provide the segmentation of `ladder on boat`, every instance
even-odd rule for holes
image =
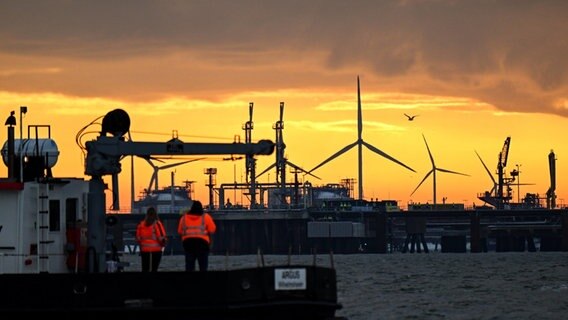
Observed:
[[[50,220],[49,215],[49,182],[38,182],[37,208],[38,212],[37,221],[37,236],[38,242],[37,244],[38,272],[49,272],[49,254],[50,244],[54,242],[49,239],[50,224],[49,223]]]

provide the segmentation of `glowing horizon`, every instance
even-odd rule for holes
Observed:
[[[476,150],[493,171],[505,137],[512,136],[507,173],[519,166],[521,185],[513,190],[513,200],[517,200],[517,192],[544,195],[549,187],[548,154],[553,149],[557,157],[557,204],[562,205],[568,194],[568,187],[562,176],[568,169],[563,160],[568,151],[563,135],[568,117],[568,43],[562,38],[568,31],[568,2],[556,1],[525,2],[501,1],[365,1],[354,4],[339,0],[300,2],[280,2],[188,1],[159,3],[141,0],[136,3],[99,1],[86,4],[70,1],[3,2],[0,14],[0,110],[6,114],[24,104],[29,108],[23,124],[50,124],[61,153],[53,174],[83,177],[83,155],[75,143],[75,136],[85,125],[119,107],[130,115],[132,139],[140,141],[169,141],[174,131],[186,142],[231,142],[238,136],[244,142],[242,126],[248,119],[248,102],[254,102],[253,140],[275,139],[273,124],[279,119],[279,102],[285,102],[284,127],[285,156],[293,163],[308,170],[357,139],[357,114],[356,77],[361,76],[363,140],[416,170],[415,174],[363,147],[363,198],[396,199],[403,205],[409,202],[432,202],[432,187],[430,179],[409,196],[432,165],[421,135],[425,136],[437,167],[468,174],[464,176],[441,174],[437,176],[437,200],[480,205],[477,194],[491,189],[493,183],[476,155]],[[218,183],[240,181],[245,171],[244,161],[231,162],[213,158],[175,167],[175,181],[195,180],[195,198],[208,199],[203,168],[218,167]],[[304,177],[314,184],[337,183],[344,178],[357,179],[357,151],[351,150],[313,172],[323,180]],[[147,187],[153,169],[146,163],[135,160],[135,195]],[[122,205],[130,204],[129,161],[123,161],[120,192]],[[274,156],[258,157],[257,173],[275,162]],[[413,121],[408,121],[404,113],[420,115]],[[170,181],[162,171],[159,181]],[[94,139],[97,129],[85,138]]]
[[[469,174],[471,177],[455,177],[439,173],[437,182],[438,204],[445,198],[448,203],[482,204],[476,194],[490,190],[493,184],[473,151],[477,151],[491,170],[495,169],[497,156],[506,137],[512,136],[508,171],[515,169],[515,164],[520,164],[522,183],[534,183],[536,187],[522,184],[521,193],[524,198],[524,191],[544,195],[549,186],[548,177],[547,156],[551,149],[562,153],[561,137],[557,137],[559,146],[541,147],[539,141],[519,142],[514,131],[523,131],[522,127],[498,138],[480,134],[476,148],[474,138],[469,137],[472,147],[445,141],[449,138],[444,130],[416,129],[424,122],[433,122],[433,127],[437,127],[438,113],[453,114],[451,123],[443,124],[447,129],[460,127],[460,122],[472,121],[470,114],[464,111],[469,104],[480,105],[465,99],[463,105],[456,107],[455,98],[451,99],[448,108],[419,109],[420,117],[410,123],[403,115],[404,109],[394,108],[391,100],[383,107],[380,102],[374,101],[375,111],[366,109],[366,92],[362,90],[363,134],[364,140],[415,169],[415,174],[365,149],[363,157],[364,199],[398,200],[403,207],[409,202],[432,203],[432,181],[428,178],[411,198],[412,191],[431,167],[422,134],[426,136],[433,156],[438,167]],[[353,89],[350,110],[346,100],[326,101],[332,97],[327,91],[321,94],[313,93],[322,103],[313,107],[315,114],[323,113],[319,121],[305,118],[306,109],[289,106],[285,101],[283,134],[287,158],[307,171],[341,148],[356,140],[356,97]],[[232,99],[200,105],[198,101],[187,101],[191,113],[200,114],[204,121],[177,121],[183,113],[167,112],[162,116],[147,111],[147,104],[158,106],[159,102],[124,107],[131,118],[131,134],[134,141],[166,141],[172,138],[172,130],[177,130],[180,140],[190,142],[232,142],[237,134],[244,141],[243,123],[248,120],[248,102],[238,106]],[[52,136],[58,145],[61,154],[54,170],[55,175],[84,176],[83,156],[73,140],[60,137],[74,137],[80,128],[115,108],[110,108],[104,112],[96,105],[110,105],[118,103],[98,98],[83,99],[47,94],[35,94],[28,104],[28,112],[24,118],[24,125],[43,124],[52,117]],[[170,173],[175,170],[175,184],[180,186],[185,179],[194,181],[195,198],[208,203],[207,177],[202,173],[205,167],[218,167],[217,184],[235,182],[242,182],[244,177],[244,160],[232,162],[223,160],[219,156],[160,171],[160,187],[168,186]],[[310,181],[314,184],[339,183],[342,178],[354,179],[357,187],[357,158],[355,150],[351,150],[313,172],[323,180],[301,175],[301,179]],[[253,116],[253,141],[264,139],[275,140],[272,127],[278,116],[278,105],[274,102],[287,99],[266,99],[271,94],[263,93],[259,99],[274,100],[273,107],[255,105]],[[135,195],[140,195],[148,185],[153,170],[143,159],[135,160]],[[121,208],[130,207],[130,161],[123,160],[120,178]],[[522,113],[496,113],[494,109],[485,105],[484,117],[493,117],[492,121],[484,121],[491,126],[498,126],[506,116],[512,118],[511,123],[528,118]],[[207,118],[212,106],[225,113],[224,119],[218,119],[224,125],[216,126]],[[261,172],[276,160],[271,156],[257,156],[257,172]],[[333,115],[339,110],[323,107],[331,104],[342,105],[345,120],[335,121]],[[565,198],[562,180],[557,178],[557,204],[561,204]],[[13,104],[23,96],[0,93],[0,98]],[[163,117],[170,131],[158,128],[151,124]],[[382,113],[392,124],[367,119]],[[275,171],[269,171],[259,181],[274,180]],[[79,112],[66,106],[83,105],[88,111]],[[232,202],[247,205],[248,199],[239,197]],[[95,126],[87,139],[94,139],[98,133]],[[558,126],[562,126],[562,119],[552,116],[544,116],[558,121]],[[557,161],[557,175],[565,166]],[[467,141],[468,134],[453,132]],[[172,102],[166,101],[162,104],[167,111]],[[176,105],[183,106],[183,100],[174,99]],[[433,97],[440,106],[442,97]],[[430,100],[425,99],[419,104],[428,105]],[[512,195],[516,202],[517,194],[516,187]],[[532,153],[537,149],[542,149],[541,154]],[[347,93],[337,95],[347,99]],[[314,145],[321,149],[314,153]],[[107,207],[111,204],[107,193]],[[353,196],[358,197],[355,186]],[[293,175],[287,174],[288,179],[293,179]],[[42,123],[31,123],[41,119]],[[167,163],[177,162],[174,158]],[[518,145],[525,145],[525,151]],[[6,167],[0,173],[6,174]],[[76,120],[83,119],[83,124]]]

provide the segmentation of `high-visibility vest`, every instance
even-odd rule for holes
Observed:
[[[216,231],[216,226],[212,218],[209,214],[205,213],[200,216],[189,214],[184,214],[180,219],[178,226],[178,233],[181,235],[182,241],[188,238],[199,238],[203,239],[208,243],[210,243],[210,235]]]
[[[136,238],[139,243],[140,247],[140,251],[145,252],[156,252],[161,251],[165,244],[166,234],[163,225],[160,221],[155,221],[151,226],[146,226],[145,221],[142,221],[138,224],[136,234]]]

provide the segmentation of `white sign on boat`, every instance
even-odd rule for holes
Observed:
[[[307,286],[306,273],[306,268],[291,268],[289,269],[275,269],[275,290],[306,290]]]

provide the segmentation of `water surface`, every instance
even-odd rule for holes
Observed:
[[[337,273],[338,300],[344,307],[335,314],[352,320],[389,319],[568,319],[568,252],[527,252],[449,253],[431,252],[427,253],[415,253],[327,255],[315,256],[316,265],[335,266]],[[210,270],[257,266],[262,260],[256,255],[238,256],[210,256]],[[263,257],[266,265],[286,264],[289,260],[295,264],[312,264],[315,258],[309,255],[271,255]],[[183,256],[164,256],[160,270],[183,270]],[[127,270],[140,270],[140,258],[135,254],[123,257],[131,263]]]

